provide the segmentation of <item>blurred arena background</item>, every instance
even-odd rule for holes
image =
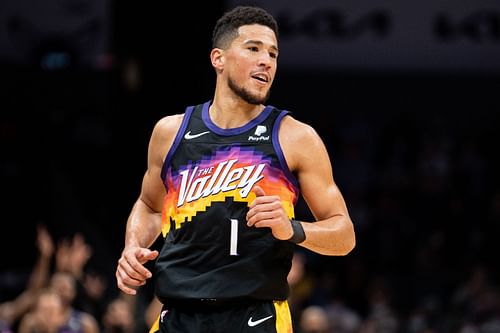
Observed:
[[[299,250],[306,270],[294,287],[297,316],[315,304],[328,311],[334,323],[339,303],[352,314],[351,327],[324,332],[449,332],[500,332],[499,264],[500,194],[498,147],[500,140],[500,3],[487,0],[433,1],[403,2],[394,0],[376,1],[220,1],[203,4],[185,2],[69,1],[2,0],[0,7],[0,178],[2,212],[0,292],[0,302],[11,300],[24,289],[37,256],[36,226],[43,223],[57,241],[81,232],[93,251],[85,270],[101,274],[107,280],[107,300],[118,293],[114,279],[115,265],[121,250],[126,219],[138,193],[146,163],[147,141],[155,121],[165,115],[183,112],[185,106],[211,99],[215,77],[209,61],[211,31],[217,17],[234,4],[258,4],[274,13],[280,26],[280,63],[269,103],[292,111],[297,118],[314,125],[330,149],[335,179],[345,195],[357,232],[357,248],[345,258],[323,257]],[[301,202],[297,215],[309,218],[309,212]],[[143,298],[146,305],[152,290],[148,290]],[[369,324],[384,329],[368,331]],[[308,332],[298,323],[298,331]]]

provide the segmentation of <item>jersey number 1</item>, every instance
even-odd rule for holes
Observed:
[[[231,224],[230,241],[230,255],[234,256],[238,255],[237,251],[238,235],[238,220],[236,219],[230,219]]]

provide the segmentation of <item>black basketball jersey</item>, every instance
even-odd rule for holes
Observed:
[[[242,127],[227,129],[220,128],[211,121],[208,111],[211,101],[187,108],[182,123],[163,165],[161,176],[167,190],[162,213],[162,231],[165,241],[155,265],[156,292],[160,299],[179,298],[198,299],[247,297],[270,300],[285,300],[288,296],[287,276],[291,266],[294,244],[273,238],[270,228],[247,227],[246,222],[247,207],[255,198],[252,188],[257,184],[269,195],[278,195],[289,217],[294,218],[294,208],[299,194],[297,181],[288,168],[278,141],[278,130],[280,122],[289,112],[268,106],[254,119]]]

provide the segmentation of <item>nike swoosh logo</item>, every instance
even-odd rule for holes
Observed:
[[[195,134],[191,134],[191,131],[189,131],[185,134],[184,138],[188,140],[196,138],[209,133],[211,132],[207,131]]]
[[[252,327],[256,326],[269,319],[273,317],[273,315],[269,315],[271,316],[265,317],[264,318],[254,321],[253,322],[253,317],[250,317],[247,324],[248,324],[248,326]]]

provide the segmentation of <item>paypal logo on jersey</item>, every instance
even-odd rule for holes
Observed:
[[[248,141],[268,141],[269,139],[269,135],[267,136],[263,136],[263,134],[267,132],[267,127],[262,125],[258,125],[254,133],[255,136],[250,135],[248,138]]]
[[[258,125],[256,129],[255,134],[256,136],[260,136],[265,133],[267,132],[267,127],[262,125]]]

